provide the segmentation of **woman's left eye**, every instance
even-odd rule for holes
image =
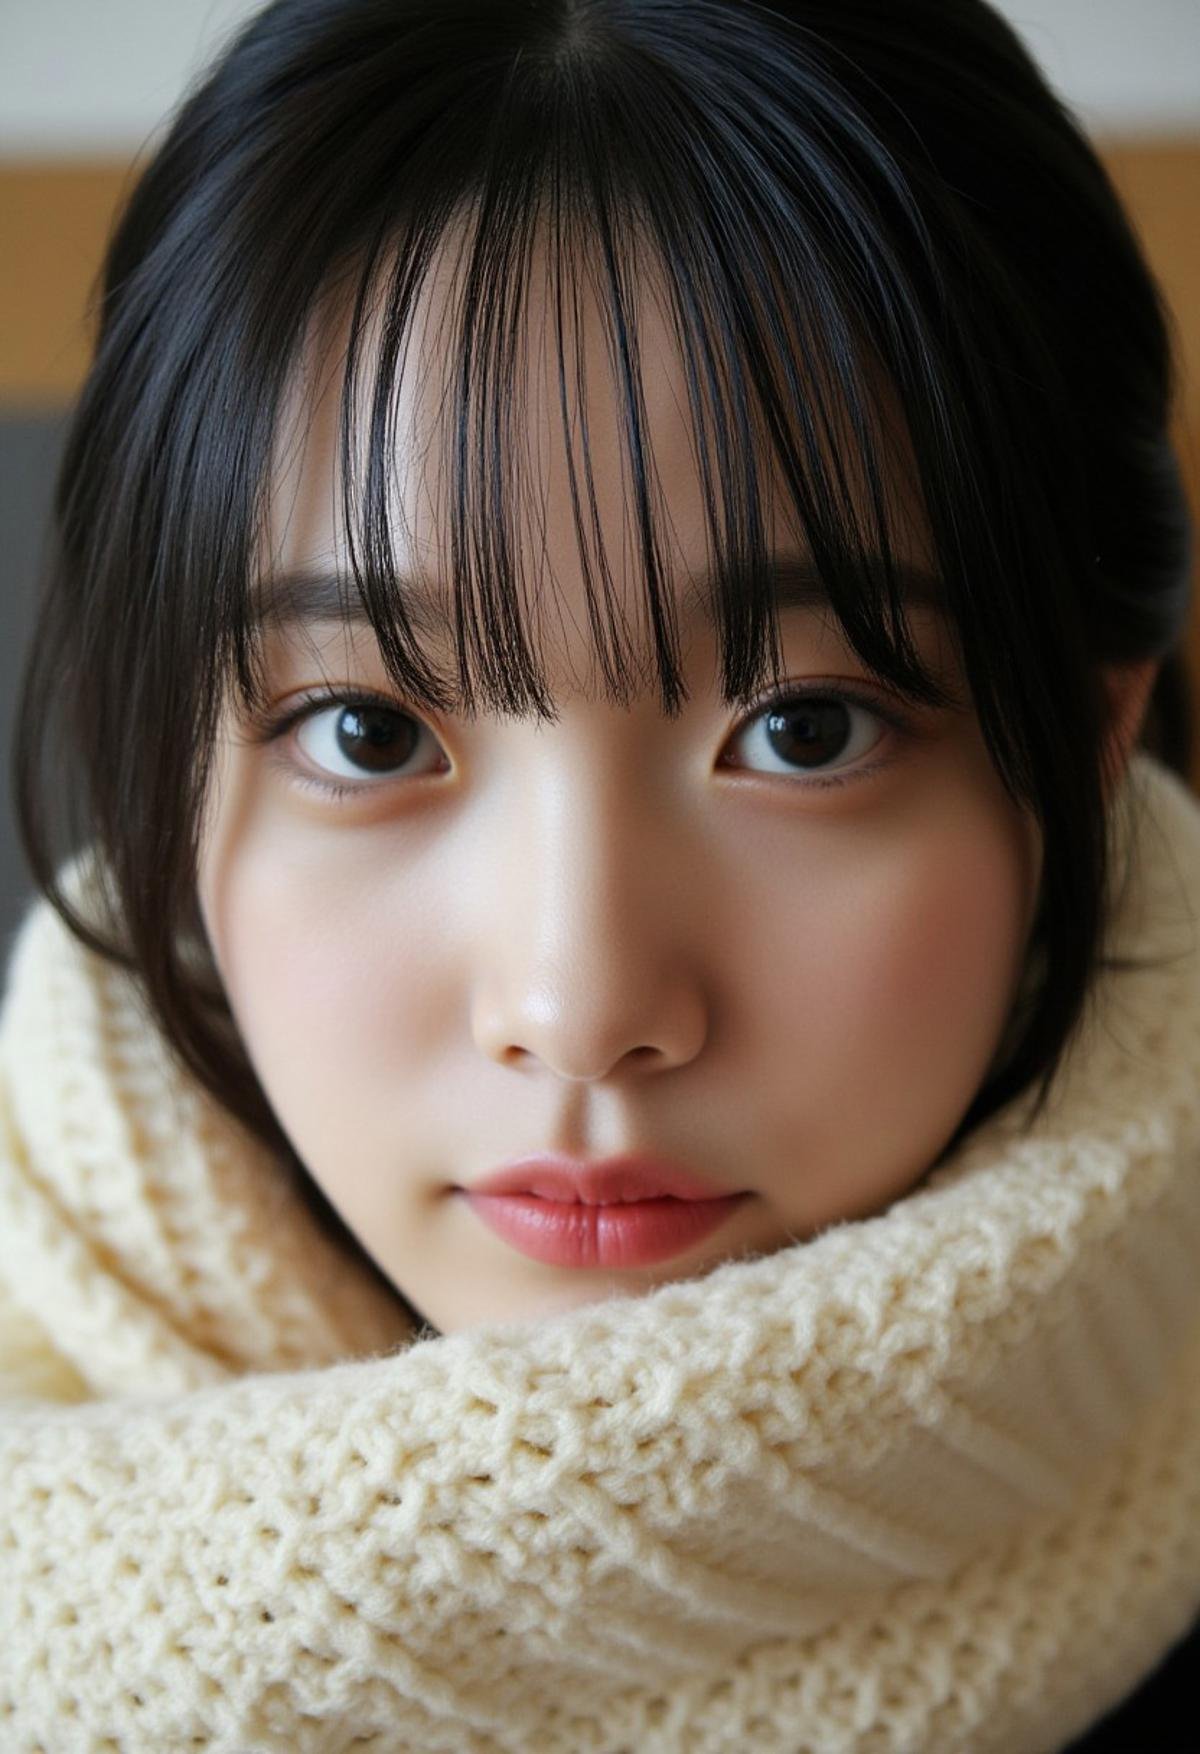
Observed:
[[[804,775],[808,785],[840,785],[873,772],[883,763],[859,764],[887,738],[888,729],[902,733],[908,725],[898,712],[843,688],[826,687],[774,698],[745,722],[732,741],[751,753],[734,764],[789,777]]]

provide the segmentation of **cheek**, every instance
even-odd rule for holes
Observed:
[[[327,1052],[330,1046],[353,1035],[384,1002],[377,964],[372,977],[367,936],[345,917],[315,914],[303,885],[276,881],[268,892],[257,896],[244,881],[231,909],[236,923],[228,935],[229,988],[243,1027],[253,1044],[279,1040],[293,1044],[296,1059]]]
[[[777,998],[778,1013],[796,1015],[798,997],[803,1005],[805,1061],[820,1068],[821,1090],[896,1116],[954,1110],[953,1126],[987,1069],[1009,1012],[1023,959],[1036,881],[1029,831],[1010,813],[960,810],[865,846],[839,865],[824,899],[794,919],[791,957],[780,955],[773,966],[790,970],[786,994]],[[845,1115],[864,1111],[842,1108],[835,1099],[827,1112]]]
[[[420,903],[374,860],[321,856],[290,842],[287,834],[244,839],[222,873],[212,864],[201,901],[230,1003],[251,1060],[283,1120],[321,1108],[321,1091],[338,1090],[341,1112],[357,1091],[395,1083],[402,1068],[420,1068],[422,1044],[434,1040],[433,990],[422,965],[435,935],[419,928],[380,935],[380,917],[420,921]]]
[[[989,1057],[1007,1012],[1020,967],[1026,900],[1011,850],[993,845],[990,858],[977,841],[951,839],[942,848],[927,847],[880,897],[873,981],[874,1002],[893,1027],[911,1030],[915,1041],[937,1040],[940,1049],[954,1060]],[[867,997],[860,985],[860,1002]]]

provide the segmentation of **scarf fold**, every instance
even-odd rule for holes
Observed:
[[[1113,816],[1117,865],[1129,861],[1105,947],[1136,965],[1100,974],[1047,1111],[1031,1125],[1032,1092],[989,1119],[918,1187],[875,1216],[843,1223],[774,1254],[726,1262],[698,1277],[551,1317],[420,1339],[384,1292],[354,1275],[262,1147],[176,1069],[126,976],[76,945],[44,902],[30,910],[13,950],[0,1034],[0,1668],[0,1742],[7,1751],[98,1746],[106,1734],[120,1750],[446,1750],[456,1754],[1053,1754],[1128,1695],[1200,1611],[1200,801],[1149,755],[1136,755]]]

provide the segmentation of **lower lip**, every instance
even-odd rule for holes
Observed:
[[[752,1195],[748,1193],[702,1201],[687,1201],[669,1198],[600,1205],[554,1202],[532,1195],[487,1195],[464,1189],[468,1203],[483,1223],[525,1256],[555,1266],[615,1268],[652,1265],[675,1257],[718,1230]]]

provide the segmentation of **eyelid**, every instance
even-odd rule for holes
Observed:
[[[793,681],[783,680],[749,705],[738,725],[738,731],[773,706],[783,706],[812,698],[841,700],[879,717],[897,730],[909,730],[913,724],[913,711],[903,708],[896,697],[887,695],[855,680],[807,676]]]
[[[320,687],[304,691],[282,712],[269,709],[253,721],[249,740],[257,744],[270,742],[284,735],[303,719],[315,716],[317,712],[330,709],[335,706],[380,708],[425,723],[418,713],[397,698],[366,688],[347,685],[341,688]]]
[[[911,725],[911,713],[900,706],[898,701],[854,682],[836,678],[806,677],[790,680],[785,679],[748,703],[734,730],[738,730],[772,706],[784,705],[805,697],[839,698],[879,715],[899,730]],[[265,742],[288,731],[301,719],[333,706],[370,706],[398,713],[425,725],[429,722],[406,702],[371,689],[347,686],[341,689],[322,687],[304,691],[283,714],[268,713],[254,728],[252,741]]]

